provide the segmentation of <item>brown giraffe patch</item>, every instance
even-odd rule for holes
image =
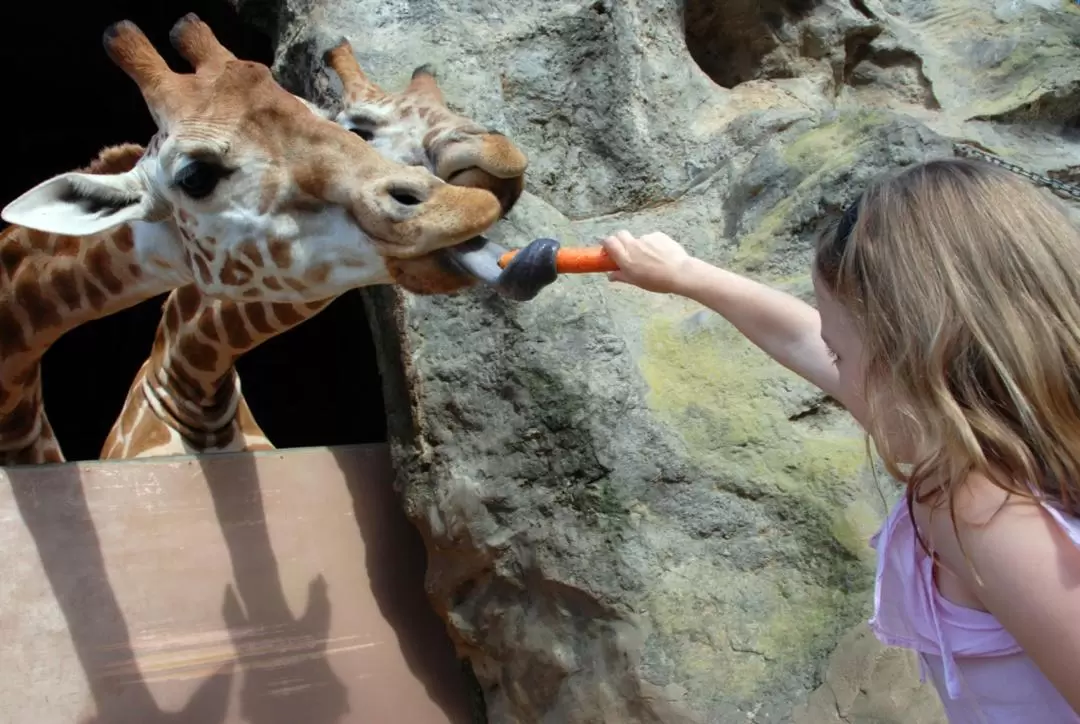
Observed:
[[[175,336],[181,325],[181,319],[180,312],[177,305],[173,304],[167,304],[165,310],[163,323],[170,336]],[[155,337],[155,347],[156,349],[158,340],[162,340],[163,347],[165,342],[160,334]]]
[[[203,307],[197,325],[199,330],[204,336],[213,341],[220,341],[219,332],[215,320],[215,312],[213,308],[209,307]]]
[[[77,280],[74,270],[70,268],[63,268],[54,272],[52,279],[52,287],[57,293],[63,303],[72,311],[78,311],[82,306],[82,299]]]
[[[256,243],[251,239],[247,239],[238,247],[238,251],[248,259],[249,259],[256,268],[263,264],[262,255]]]
[[[328,298],[326,299],[318,300],[306,302],[304,306],[311,312],[318,312],[330,303],[334,298]]]
[[[227,341],[234,349],[240,350],[247,349],[252,343],[252,339],[246,327],[238,305],[232,304],[222,306],[220,317]]]
[[[214,347],[203,343],[191,335],[184,335],[178,342],[178,351],[193,368],[200,371],[213,372],[217,361],[217,352]]]
[[[93,309],[100,310],[104,307],[107,300],[105,293],[100,289],[88,278],[85,281],[85,295]]]
[[[274,333],[276,329],[270,322],[267,313],[267,306],[262,303],[245,303],[242,310],[244,315],[248,320],[257,333],[266,335]]]
[[[203,257],[189,253],[189,258],[193,259],[194,263],[197,268],[200,278],[204,284],[211,285],[213,282],[211,271],[208,263]]]
[[[292,263],[291,248],[287,242],[275,239],[269,241],[269,250],[272,260],[278,268],[285,269],[290,267]]]
[[[29,431],[32,427],[36,418],[38,407],[33,399],[23,399],[6,415],[0,418],[0,436],[7,437],[16,437]]]
[[[96,245],[87,252],[85,262],[89,272],[110,294],[119,294],[124,288],[122,281],[117,277],[112,267],[112,261],[110,251],[105,245]]]
[[[9,277],[14,275],[30,252],[20,244],[16,243],[5,243],[0,249],[0,265],[7,273]]]
[[[306,286],[299,280],[289,277],[285,277],[284,280],[285,284],[295,291],[302,292],[306,290]]]
[[[68,257],[74,257],[79,254],[83,246],[84,240],[77,237],[69,236],[57,236],[53,241],[51,245],[51,253],[53,256]]]
[[[178,309],[180,319],[185,322],[189,321],[193,318],[200,307],[202,296],[198,289],[195,285],[187,285],[177,289],[173,295],[175,299],[175,305]]]
[[[294,305],[283,303],[273,303],[271,306],[276,317],[282,324],[291,326],[301,322],[306,318],[298,313]]]
[[[133,279],[140,279],[143,274],[143,269],[139,265],[132,263],[134,264],[129,264],[128,269],[129,273]]]
[[[37,383],[40,375],[40,365],[36,362],[23,370],[12,378],[15,384],[25,388]]]
[[[125,225],[117,228],[111,237],[116,247],[120,252],[125,253],[131,252],[135,246],[134,235],[130,227]]]
[[[316,285],[322,284],[326,282],[333,268],[330,263],[320,263],[309,269],[305,276],[305,280]]]
[[[35,279],[26,279],[20,278],[15,284],[14,297],[16,303],[24,309],[33,328],[39,330],[61,325],[63,321],[55,303],[45,296],[41,284]]]
[[[243,286],[250,282],[252,277],[252,269],[242,262],[234,258],[227,258],[223,265],[219,277],[222,283],[232,286]]]
[[[280,280],[274,276],[268,276],[263,278],[262,283],[267,288],[275,291],[279,291],[283,289],[283,286]]]
[[[249,299],[257,298],[262,295],[258,288],[250,288],[245,290],[241,293],[241,297]]]

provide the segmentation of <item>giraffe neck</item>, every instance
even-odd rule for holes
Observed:
[[[150,356],[130,389],[122,411],[104,444],[102,458],[110,459],[273,448],[256,423],[242,395],[235,364],[240,357],[266,341],[306,321],[326,307],[333,298],[302,304],[248,302],[242,303],[203,297],[192,284],[176,290],[167,298]]]
[[[0,453],[15,462],[37,463],[42,455],[61,457],[45,416],[40,385],[40,366],[43,355],[58,338],[75,327],[112,314],[188,282],[179,233],[170,220],[158,223],[136,223],[87,237],[64,236],[13,225],[0,232]],[[93,174],[130,170],[144,153],[142,147],[127,145],[105,149],[85,171]]]
[[[18,465],[33,465],[64,462],[64,458],[44,408],[40,378],[40,366],[35,366],[25,378],[20,380],[19,401],[13,408],[11,413],[0,417],[0,465],[7,467]]]

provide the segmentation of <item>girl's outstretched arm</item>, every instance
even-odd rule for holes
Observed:
[[[821,389],[846,407],[853,416],[862,422],[864,404],[858,399],[848,399],[838,382],[838,372],[830,351],[821,336],[821,317],[815,309],[794,296],[692,257],[676,242],[658,231],[638,238],[622,231],[603,240],[602,245],[620,267],[609,275],[612,280],[628,283],[653,292],[675,294],[694,300],[723,316],[753,343],[778,362]]]

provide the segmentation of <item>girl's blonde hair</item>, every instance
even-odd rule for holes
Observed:
[[[854,319],[865,346],[867,365],[865,387],[870,413],[870,433],[889,473],[907,485],[907,501],[947,501],[955,524],[952,500],[956,486],[975,470],[1017,496],[1048,496],[1074,513],[1080,513],[1080,235],[1060,205],[1023,179],[993,165],[959,158],[922,163],[873,183],[846,212],[835,230],[822,236],[815,254],[814,273]],[[915,435],[916,459],[901,460],[881,422],[897,410]]]

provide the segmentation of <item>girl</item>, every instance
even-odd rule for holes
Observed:
[[[1080,235],[1057,205],[1018,177],[989,164],[949,159],[920,164],[872,184],[816,246],[812,271],[817,309],[789,295],[690,257],[679,244],[660,232],[637,238],[622,230],[602,243],[620,267],[610,278],[654,292],[683,295],[717,311],[769,355],[840,402],[867,431],[889,472],[905,485],[906,493],[872,541],[878,556],[872,628],[883,642],[916,650],[940,694],[951,723],[1080,724]]]

